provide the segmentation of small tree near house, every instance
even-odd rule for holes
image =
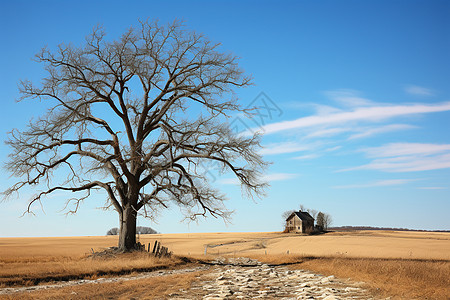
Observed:
[[[318,231],[327,231],[330,225],[331,225],[332,219],[330,215],[326,213],[320,212],[317,214],[316,223],[316,227]]]
[[[326,213],[324,213],[324,229],[326,232],[331,225],[333,221],[331,215],[330,215]]]
[[[324,214],[321,212],[320,211],[317,215],[316,220],[316,227],[317,231],[324,231]]]

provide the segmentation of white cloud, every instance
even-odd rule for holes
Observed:
[[[405,157],[393,159],[381,159],[375,160],[368,164],[353,168],[347,169],[348,170],[377,170],[389,172],[406,172],[425,171],[441,169],[450,168],[450,154],[442,155],[431,157],[416,158],[412,157]]]
[[[356,108],[352,111],[348,111],[328,114],[329,115],[316,115],[304,117],[289,121],[283,121],[265,125],[260,130],[266,134],[270,134],[288,130],[312,127],[314,126],[327,125],[344,124],[357,121],[364,122],[373,122],[391,119],[395,117],[436,112],[450,111],[450,102],[443,102],[445,103],[433,104],[391,105]]]
[[[341,89],[337,90],[331,91],[326,91],[325,93],[328,97],[341,104],[348,107],[355,107],[368,106],[375,105],[373,104],[375,103],[368,99],[361,97],[359,92],[355,90],[347,89]]]
[[[349,140],[370,137],[378,134],[391,132],[400,130],[404,130],[417,128],[417,126],[410,125],[404,124],[390,124],[392,125],[387,125],[379,127],[371,128],[364,128],[357,130],[361,132],[352,135],[348,138]]]
[[[284,142],[282,143],[275,143],[264,145],[262,149],[259,152],[260,155],[270,155],[279,154],[290,153],[308,150],[310,149],[310,147],[293,142]]]
[[[410,143],[395,143],[377,147],[362,149],[361,151],[366,153],[367,157],[374,159],[371,162],[367,164],[347,169],[340,171],[365,170],[376,170],[388,172],[408,172],[423,171],[450,168],[450,144],[432,144]]]
[[[273,173],[271,174],[267,174],[263,176],[262,175],[261,181],[267,182],[270,183],[276,181],[281,181],[293,179],[299,176],[299,174],[287,173]],[[224,178],[219,181],[221,184],[238,185],[240,184],[239,180],[236,178]]]
[[[448,188],[442,187],[418,187],[418,189],[429,190],[441,190],[446,189]]]
[[[342,148],[342,146],[337,146],[329,148],[328,148],[323,151],[327,152],[331,152],[336,151]]]
[[[391,143],[383,146],[377,147],[366,148],[359,151],[365,152],[369,157],[394,157],[412,155],[418,155],[422,156],[448,152],[450,151],[450,144],[440,144],[418,143]]]
[[[353,130],[350,128],[329,128],[327,129],[322,129],[315,131],[312,132],[306,135],[305,138],[310,138],[325,137],[329,137],[333,136]]]
[[[382,180],[364,184],[345,185],[341,186],[335,186],[332,188],[341,189],[345,189],[362,188],[379,187],[392,186],[403,185],[416,180],[412,179],[391,179],[389,180]]]
[[[319,115],[328,115],[336,113],[342,112],[342,110],[338,108],[332,106],[326,105],[314,105],[316,113]]]
[[[223,178],[225,179],[221,179],[218,181],[222,184],[227,185],[239,185],[240,183],[238,179],[236,178]]]
[[[268,174],[264,176],[263,177],[263,181],[271,182],[274,181],[281,181],[293,179],[299,176],[299,174],[287,173],[271,173],[273,174]]]
[[[307,155],[299,156],[292,158],[298,160],[303,160],[312,159],[320,157],[320,155],[316,154],[309,154]]]
[[[419,86],[413,85],[409,85],[405,87],[405,92],[412,95],[419,96],[433,96],[434,94],[433,90]]]

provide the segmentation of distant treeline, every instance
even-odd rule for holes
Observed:
[[[341,226],[339,227],[331,227],[327,230],[332,231],[351,231],[372,230],[379,230],[400,231],[408,231],[427,232],[450,232],[450,230],[423,230],[417,229],[397,228],[381,227],[361,226]]]
[[[141,234],[157,234],[159,233],[155,230],[149,227],[137,226],[136,229],[136,233]],[[106,235],[118,235],[119,233],[119,229],[117,228],[111,228],[111,229],[107,231]]]

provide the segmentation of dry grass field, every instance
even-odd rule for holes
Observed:
[[[275,233],[209,233],[140,235],[141,243],[147,244],[156,240],[160,241],[178,256],[189,256],[204,259],[210,259],[218,255],[252,257],[270,263],[292,263],[291,267],[307,269],[326,274],[366,282],[373,291],[384,296],[392,296],[402,299],[448,299],[450,292],[450,233],[375,231],[338,232],[312,236]],[[87,257],[92,250],[99,251],[117,244],[117,236],[99,237],[29,238],[0,238],[0,286],[25,285],[52,279],[87,278],[120,274],[147,269],[167,267],[173,268],[183,263],[178,259],[156,259],[143,254],[122,255],[119,259],[91,259]],[[174,276],[171,280],[180,282],[179,286],[186,287],[196,277],[189,275]],[[137,290],[143,282],[120,284],[123,297],[128,297],[127,291],[132,289]],[[40,293],[43,298],[48,297],[58,297],[58,291]],[[96,287],[94,291],[84,291],[87,296],[101,291]],[[111,289],[105,288],[103,295],[107,298]],[[203,255],[207,245],[207,256]]]
[[[215,255],[249,255],[272,254],[276,255],[288,253],[305,256],[334,256],[380,258],[437,259],[450,260],[450,233],[405,232],[383,231],[358,231],[354,232],[336,232],[323,235],[315,235],[307,236],[295,234],[281,234],[276,232],[268,233],[207,233],[154,235],[141,237],[141,242],[146,243],[155,239],[161,240],[163,244],[169,247],[174,253],[182,255],[203,255],[205,246],[209,244],[208,253]]]

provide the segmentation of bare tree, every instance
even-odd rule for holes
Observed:
[[[325,226],[324,223],[324,213],[320,212],[317,214],[316,221],[316,228],[320,231],[324,231]]]
[[[282,213],[282,215],[283,221],[285,222],[288,217],[293,213],[297,211],[294,210],[288,210]]]
[[[332,222],[332,216],[327,213],[320,212],[317,214],[316,223],[318,228],[323,231],[327,231]]]
[[[308,208],[306,207],[302,204],[299,205],[299,210],[302,211],[307,212],[315,219],[316,219],[318,212],[317,210]]]
[[[307,209],[306,211],[315,219],[317,218],[318,212],[317,210],[313,209]]]
[[[286,226],[286,221],[289,216],[293,213],[297,211],[293,210],[287,210],[282,213],[282,227],[285,228]]]
[[[326,232],[330,226],[331,225],[333,221],[331,215],[330,215],[326,213],[324,213],[323,218],[323,228]]]
[[[266,164],[258,153],[260,137],[238,135],[232,132],[227,120],[233,113],[244,112],[233,93],[234,88],[248,86],[251,79],[243,74],[236,57],[219,51],[219,44],[214,44],[201,34],[190,32],[179,22],[164,26],[149,22],[141,22],[140,29],[131,28],[117,40],[108,42],[101,28],[95,29],[82,48],[63,44],[54,52],[44,48],[36,57],[37,62],[43,63],[48,74],[43,80],[42,86],[36,86],[27,80],[20,83],[21,99],[35,99],[49,104],[47,114],[29,123],[26,131],[12,130],[7,143],[12,149],[6,168],[20,180],[3,193],[10,197],[25,186],[39,184],[46,187],[30,200],[27,211],[31,213],[33,204],[55,191],[69,191],[76,195],[65,204],[69,213],[75,213],[82,201],[91,195],[92,190],[104,190],[108,196],[106,207],[113,207],[120,214],[119,249],[129,251],[136,246],[136,219],[139,212],[148,217],[154,217],[157,212],[173,203],[179,206],[186,217],[195,220],[200,216],[229,217],[229,212],[223,205],[224,196],[210,185],[200,167],[203,161],[214,161],[222,172],[233,172],[249,196],[260,195],[267,184],[258,180]]]

